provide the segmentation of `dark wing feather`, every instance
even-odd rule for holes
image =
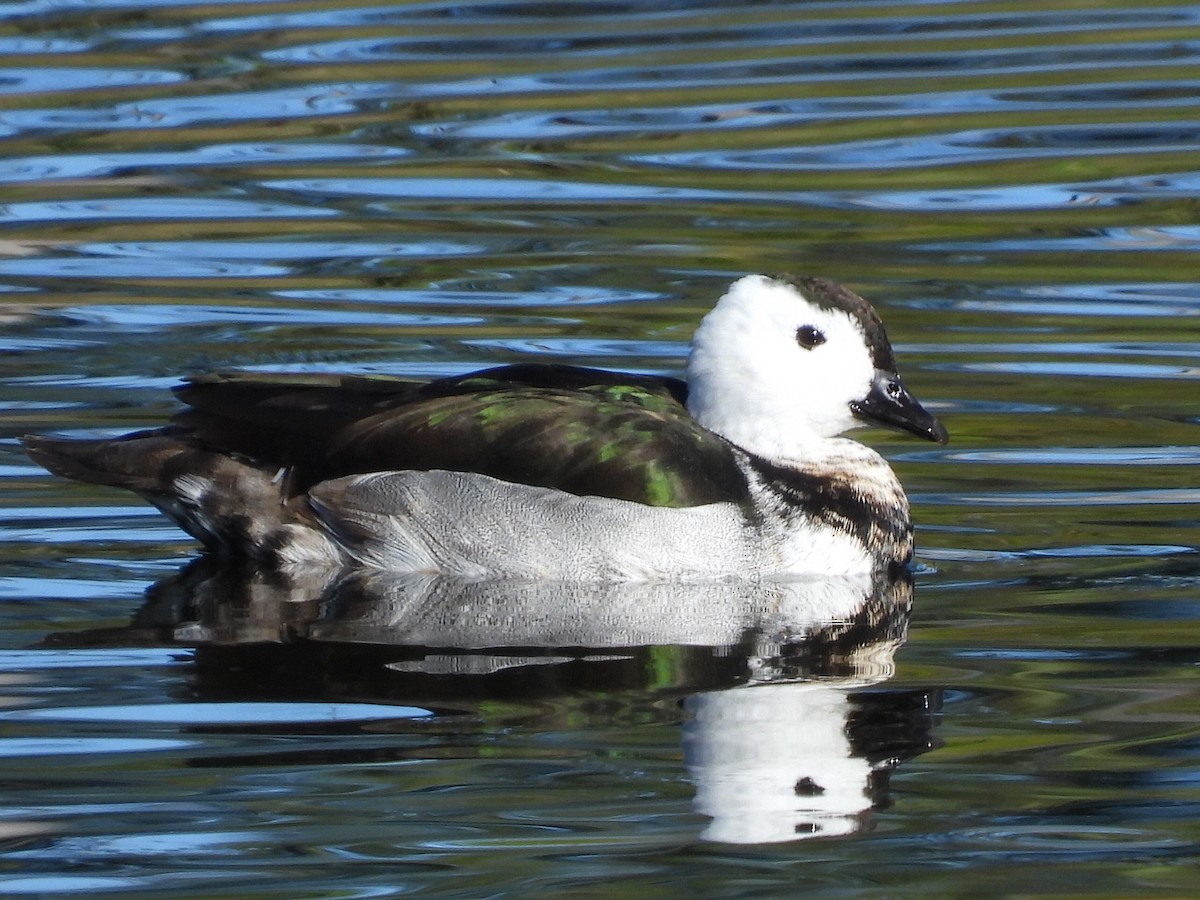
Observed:
[[[391,378],[314,374],[222,372],[190,377],[174,391],[187,408],[172,418],[172,423],[187,431],[206,446],[282,467],[319,468],[330,446],[331,439],[356,422],[411,401],[427,383]]]
[[[498,368],[426,383],[364,377],[219,375],[195,378],[178,391],[189,407],[174,420],[207,445],[290,469],[289,489],[296,493],[329,478],[371,471],[441,469],[478,472],[506,480],[552,487],[582,495],[612,497],[657,505],[687,506],[745,497],[746,485],[729,444],[695,424],[683,406],[687,386],[675,379],[635,376],[574,367],[522,365]]]

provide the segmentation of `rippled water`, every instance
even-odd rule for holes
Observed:
[[[1083,892],[1116,896],[1195,893],[1200,852],[1199,546],[1200,225],[1200,8],[1184,4],[937,2],[392,4],[33,0],[0,5],[0,226],[0,686],[0,893],[191,896],[643,895],[755,896]],[[892,458],[913,499],[922,563],[905,643],[903,622],[833,658],[798,656],[772,636],[775,611],[811,598],[664,593],[446,597],[422,588],[339,597],[319,607],[255,576],[181,569],[196,547],[155,512],[110,491],[57,481],[30,464],[14,441],[23,432],[113,433],[162,421],[177,374],[216,366],[438,375],[533,357],[677,374],[694,323],[734,274],[783,269],[846,280],[882,310],[909,383],[948,423],[954,442],[941,449],[880,433],[864,437]],[[489,648],[487,622],[444,612],[483,605],[515,623],[554,609],[544,630]]]

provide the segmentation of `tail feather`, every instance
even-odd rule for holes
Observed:
[[[21,438],[30,457],[52,473],[78,481],[128,490],[147,500],[213,552],[223,556],[241,556],[299,561],[337,558],[337,551],[315,526],[315,520],[303,497],[287,503],[282,490],[282,474],[269,467],[198,446],[170,428],[132,434],[118,439],[82,440],[35,436]]]
[[[177,467],[170,465],[178,456],[191,450],[184,442],[164,431],[148,431],[131,434],[117,439],[72,439],[33,435],[25,435],[20,439],[30,458],[54,474],[86,483],[123,488],[139,494],[153,493],[163,488],[164,472]]]

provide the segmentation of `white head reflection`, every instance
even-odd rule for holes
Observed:
[[[860,830],[865,813],[871,808],[870,783],[874,767],[869,760],[855,753],[847,731],[853,706],[846,692],[865,683],[819,682],[765,684],[693,695],[684,702],[691,719],[684,725],[683,744],[685,763],[695,787],[694,809],[712,820],[700,835],[707,840],[739,844],[779,842],[810,838],[843,836]]]

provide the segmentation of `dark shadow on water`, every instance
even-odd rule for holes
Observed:
[[[710,820],[700,837],[728,843],[757,843],[850,835],[862,829],[872,809],[887,804],[887,776],[903,761],[930,749],[941,699],[936,690],[886,690],[895,651],[905,640],[913,589],[911,577],[851,577],[794,582],[728,582],[606,585],[521,582],[469,582],[423,576],[290,579],[202,559],[148,589],[146,602],[127,626],[50,635],[43,648],[166,646],[193,647],[195,664],[180,702],[314,702],[393,704],[427,709],[431,715],[365,723],[205,723],[186,727],[193,732],[348,735],[352,740],[300,749],[239,750],[189,759],[194,767],[329,765],[496,753],[479,738],[514,725],[533,730],[608,728],[633,721],[680,727],[685,773],[694,786],[693,808]]]

